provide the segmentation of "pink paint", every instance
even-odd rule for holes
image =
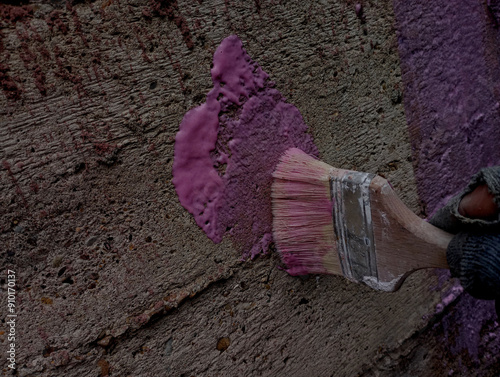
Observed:
[[[78,13],[77,12],[75,8],[74,9],[71,2],[66,2],[66,9],[71,13],[73,21],[74,27],[74,33],[80,37],[84,45],[88,48],[89,46],[87,39],[82,29],[82,25],[79,19]]]
[[[290,147],[297,147],[308,153],[317,155],[317,150],[298,109],[287,102],[258,64],[254,62],[242,47],[242,43],[235,35],[222,40],[214,55],[211,73],[214,87],[207,95],[205,103],[185,114],[176,137],[173,170],[173,182],[182,205],[193,215],[196,222],[215,243],[221,242],[224,235],[229,235],[235,245],[244,255],[253,257],[262,252],[266,252],[272,240],[272,221],[270,191],[273,171],[281,154]]]
[[[55,10],[50,13],[50,14],[45,20],[51,31],[55,31],[54,30],[55,27],[64,34],[67,34],[68,30],[68,27],[63,21],[64,18],[61,18],[62,12],[59,10]]]
[[[25,22],[33,17],[33,8],[28,5],[16,6],[4,4],[0,4],[0,18],[5,21],[13,25],[18,22]]]
[[[213,150],[217,139],[219,102],[210,104],[206,103],[188,112],[181,123],[180,130],[176,136],[175,157],[173,168],[173,182],[182,205],[194,216],[197,223],[207,234],[210,239],[217,243],[221,241],[221,236],[216,231],[216,215],[218,211],[219,199],[224,187],[222,179],[213,167],[213,162],[210,156],[210,151]]]
[[[143,8],[142,14],[146,19],[150,21],[152,19],[153,15],[157,15],[161,17],[168,17],[169,20],[174,22],[179,30],[188,49],[193,49],[194,43],[192,39],[191,32],[186,19],[181,13],[178,5],[177,0],[171,0],[167,1],[163,0],[151,0],[149,3],[149,8]]]
[[[20,99],[23,91],[9,74],[10,68],[8,65],[0,63],[0,85],[2,89],[4,94],[8,100],[16,101]]]
[[[2,162],[3,167],[7,172],[7,174],[11,180],[15,187],[15,193],[21,198],[25,208],[28,208],[29,206],[25,196],[21,188],[17,179],[12,171],[10,164],[6,161]]]
[[[357,3],[355,6],[355,10],[357,17],[361,18],[363,13],[363,8],[361,3]]]

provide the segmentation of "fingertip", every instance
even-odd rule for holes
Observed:
[[[460,202],[458,208],[458,213],[464,217],[482,219],[489,219],[498,216],[499,207],[494,200],[494,195],[489,192],[487,185],[478,185],[471,193],[464,196]]]

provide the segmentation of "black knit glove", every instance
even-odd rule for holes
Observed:
[[[461,284],[465,290],[475,298],[484,299],[496,299],[496,313],[500,318],[500,210],[486,218],[470,218],[461,214],[459,208],[463,198],[474,191],[480,186],[486,185],[498,208],[500,208],[500,166],[483,169],[473,177],[466,189],[460,194],[451,199],[445,207],[441,209],[431,218],[430,223],[455,235],[449,245],[447,251],[447,259],[452,276],[459,278]]]
[[[464,289],[474,297],[487,300],[496,299],[500,298],[500,234],[478,232],[474,233],[461,232],[454,236],[449,245],[447,251],[447,259],[452,276],[458,277]]]

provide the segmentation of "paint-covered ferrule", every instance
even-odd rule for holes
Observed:
[[[363,282],[369,285],[372,280],[378,282],[378,277],[376,255],[370,203],[370,184],[375,175],[370,173],[366,173],[336,169],[331,176],[330,182],[333,207],[333,215],[334,225],[337,241],[337,250],[344,276],[353,282]]]

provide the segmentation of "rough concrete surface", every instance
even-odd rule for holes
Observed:
[[[279,257],[273,251],[246,261],[228,237],[214,245],[180,204],[171,181],[175,134],[186,111],[202,103],[212,86],[210,71],[214,50],[228,35],[237,34],[248,54],[268,73],[276,88],[301,112],[324,161],[332,165],[377,173],[389,179],[406,204],[422,216],[413,169],[412,152],[403,105],[404,95],[393,6],[390,1],[220,1],[100,0],[94,1],[11,2],[0,5],[0,161],[0,219],[2,328],[0,334],[2,375],[35,376],[361,376],[495,375],[498,370],[498,324],[489,303],[478,303],[464,295],[445,272],[417,271],[396,294],[379,293],[336,276],[290,277],[280,267]],[[7,288],[15,280],[15,372],[8,367],[9,327]],[[466,319],[478,308],[484,309],[474,328]],[[8,270],[15,271],[15,279],[8,277]]]

